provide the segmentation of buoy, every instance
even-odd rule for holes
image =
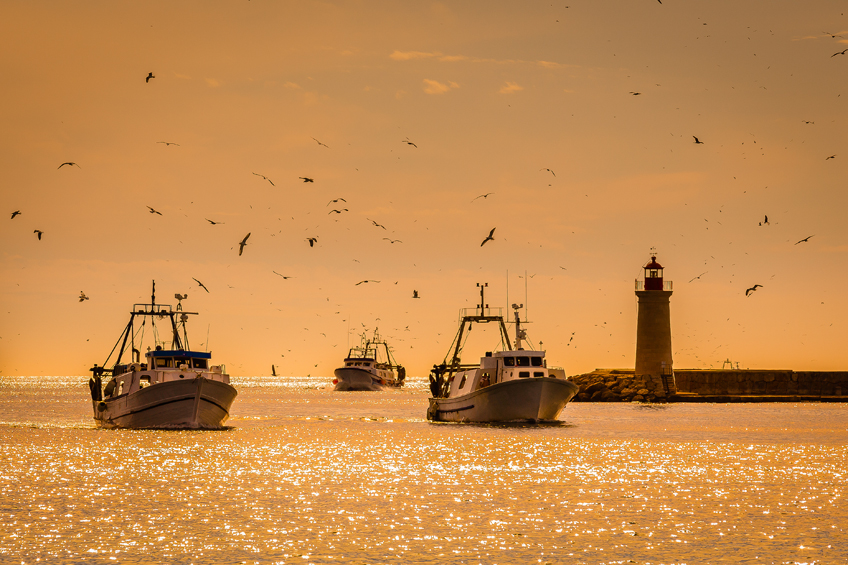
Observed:
[[[101,400],[98,404],[98,411],[101,412],[105,411],[107,407],[106,403],[102,401]]]
[[[337,379],[333,379],[333,384],[337,384],[338,382],[338,380]]]

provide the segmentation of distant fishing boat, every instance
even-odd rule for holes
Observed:
[[[130,320],[103,366],[94,365],[89,383],[94,419],[99,427],[112,428],[151,428],[206,429],[221,428],[229,416],[229,410],[237,394],[223,365],[211,365],[211,353],[190,350],[185,326],[189,316],[197,313],[183,311],[181,302],[188,295],[175,294],[178,304],[176,311],[169,305],[155,303],[155,280],[150,304],[134,304]],[[143,335],[146,330],[151,336],[156,349],[146,351],[146,362],[140,362],[140,351],[136,347],[136,337],[141,333],[138,346],[142,346]],[[168,327],[166,334],[171,336],[171,341],[160,340],[156,328],[157,321],[166,323]],[[119,343],[121,348],[111,369],[106,366]],[[122,362],[124,353],[130,353],[131,363]],[[142,319],[141,325],[135,322],[138,318]],[[108,381],[103,388],[104,378]]]
[[[369,338],[364,332],[361,337],[361,344],[350,349],[342,367],[335,369],[333,383],[335,391],[376,391],[392,388],[403,387],[406,375],[405,368],[396,362],[387,343],[375,329],[373,336]]]
[[[523,343],[526,338],[526,330],[522,329],[519,311],[524,305],[512,304],[515,311],[515,347],[512,346],[500,308],[487,308],[484,299],[484,285],[479,284],[481,296],[481,304],[475,309],[463,309],[452,355],[440,364],[434,366],[430,376],[431,396],[427,413],[428,420],[437,421],[471,422],[546,421],[556,420],[559,414],[580,389],[577,385],[567,380],[563,369],[548,367],[544,350],[524,350]],[[460,358],[466,323],[470,331],[472,323],[498,323],[504,351],[487,352],[478,365],[462,364]]]

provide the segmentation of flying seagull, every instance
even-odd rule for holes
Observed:
[[[408,140],[403,140],[400,142],[405,143],[416,148],[419,147],[414,143],[412,142],[407,139]]]
[[[307,238],[307,240],[309,243],[310,247],[313,247],[315,242],[317,242],[317,238],[313,237],[309,237],[311,238]]]
[[[630,94],[636,96],[641,95],[641,92],[635,92],[631,91]]]
[[[326,205],[328,206],[333,203],[335,203],[341,201],[346,203],[346,200],[343,198],[337,198],[332,200]]]
[[[59,169],[63,166],[67,165],[72,166],[77,166],[78,168],[82,168],[75,162],[64,162],[57,167],[57,169]]]
[[[828,160],[833,159],[837,156],[835,154],[830,156],[829,156],[824,160]]]
[[[496,228],[492,228],[488,235],[482,242],[480,245],[482,247],[487,241],[494,240],[493,235],[494,232]]]
[[[254,175],[259,176],[266,180],[273,186],[275,186],[273,182],[270,179],[263,175],[253,172]]]
[[[554,177],[556,176],[554,172],[554,171],[550,170],[552,169],[547,168],[543,168],[539,170],[542,171],[546,171],[551,172],[551,173]]]
[[[381,281],[373,280],[364,280],[359,282],[354,286],[357,286],[364,283],[374,282],[378,283]]]
[[[838,55],[845,55],[848,50],[848,49],[845,49],[845,50],[835,53],[830,57],[834,57]]]
[[[312,139],[318,143],[318,145],[323,146],[327,148],[329,148],[330,147],[325,144],[316,139],[317,138],[312,137]]]
[[[248,233],[239,244],[239,256],[241,256],[243,252],[243,248],[247,245],[247,240],[250,236],[252,234]]]
[[[417,290],[413,290],[413,294],[412,298],[416,299],[420,298]]]
[[[43,232],[41,230],[35,229],[33,233],[37,234],[38,240],[41,240]]]
[[[695,280],[702,278],[700,277],[707,273],[708,272],[704,272],[688,281],[691,283]]]
[[[745,295],[748,296],[753,292],[759,287],[762,287],[762,285],[756,284],[751,287],[747,289],[746,288]]]
[[[161,212],[160,212],[149,206],[146,207],[148,207],[151,214],[155,214],[162,215]]]
[[[391,243],[395,243],[398,242],[402,243],[402,241],[400,240],[395,240],[385,237],[384,236],[383,240],[387,240]]]
[[[206,221],[213,225],[223,224],[223,222],[221,222],[213,221],[207,218]]]
[[[174,145],[179,146],[181,145],[173,142],[159,141],[160,142],[155,142],[159,144],[164,144],[167,146]]]
[[[79,300],[79,302],[82,302],[89,299],[90,298],[86,296],[82,290],[80,293]]]
[[[759,225],[770,225],[770,223],[767,215],[764,215],[764,221]]]
[[[373,223],[374,226],[379,227],[385,230],[386,229],[385,226],[382,225],[373,220],[369,220]]]
[[[157,78],[152,74],[154,73],[150,72],[149,73],[145,79],[145,82],[148,83],[151,78]]]
[[[808,242],[809,239],[815,235],[812,235],[807,237],[803,239],[802,239],[795,243],[795,245],[799,244],[803,242]]]
[[[341,210],[335,209],[334,209],[328,212],[328,214],[335,213],[339,214],[345,211],[349,211],[349,210],[345,208]]]
[[[208,293],[209,293],[209,291],[202,282],[197,279],[193,277],[192,277],[195,282]]]
[[[314,179],[307,177],[298,177],[298,178],[303,180],[304,183],[313,182],[314,182]]]
[[[473,202],[480,198],[486,198],[490,195],[495,194],[492,192],[484,194],[483,194],[476,197],[470,202]]]
[[[21,211],[19,210],[15,210],[11,215],[11,219],[14,219],[16,216],[21,214]]]
[[[281,274],[276,272],[277,271],[272,271],[272,273],[276,274],[284,279],[289,279],[294,277],[291,276],[285,276]]]
[[[705,142],[700,141],[698,137],[693,135],[695,145],[696,144],[702,144]]]

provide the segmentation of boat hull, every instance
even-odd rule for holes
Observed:
[[[392,381],[381,380],[380,378],[365,370],[354,368],[339,368],[334,371],[336,382],[333,390],[340,391],[378,391],[392,388]]]
[[[533,378],[507,381],[488,386],[455,398],[431,398],[427,416],[430,421],[459,422],[477,422],[544,421],[556,420],[559,414],[569,401],[577,394],[579,387],[570,381],[548,377]]]
[[[164,429],[220,429],[228,418],[231,405],[238,392],[230,384],[201,377],[189,379],[159,383],[141,389],[132,393],[93,402],[94,417],[98,426],[103,428]]]

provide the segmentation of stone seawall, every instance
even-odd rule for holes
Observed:
[[[642,376],[635,376],[633,369],[597,369],[593,372],[569,377],[571,381],[580,386],[574,402],[636,402],[699,401],[712,401],[725,402],[746,397],[751,401],[776,401],[775,397],[791,397],[817,401],[821,396],[837,401],[848,401],[848,371],[739,370],[683,369],[674,369],[674,378],[667,393],[663,384]]]
[[[677,391],[681,393],[690,393],[702,395],[766,395],[837,396],[848,395],[848,371],[803,371],[781,370],[719,370],[697,369],[674,369],[674,375]]]

